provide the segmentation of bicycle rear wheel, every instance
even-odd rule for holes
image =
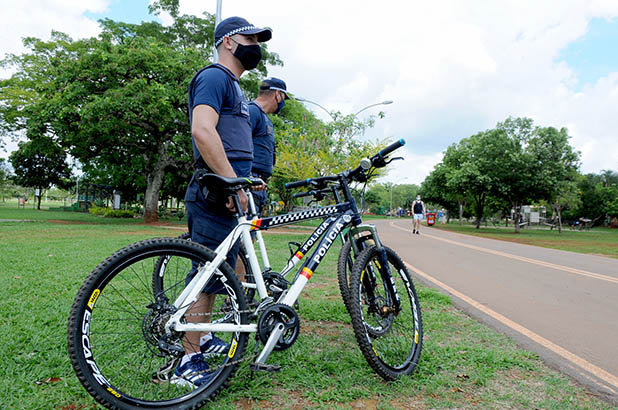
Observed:
[[[171,383],[170,379],[180,357],[184,354],[183,341],[184,334],[172,331],[171,336],[165,333],[165,323],[176,310],[172,301],[153,295],[151,283],[154,266],[161,257],[171,256],[165,273],[173,272],[183,278],[179,286],[184,290],[184,277],[196,264],[201,265],[214,259],[214,253],[201,245],[181,239],[164,238],[142,241],[122,249],[97,266],[80,288],[72,307],[68,323],[68,349],[72,365],[81,383],[98,402],[109,408],[133,409],[138,408],[161,408],[188,409],[197,408],[224,388],[242,360],[249,334],[238,332],[218,332],[216,336],[232,346],[227,354],[213,355],[207,359],[211,376],[208,381],[195,390]],[[224,263],[215,273],[213,283],[221,288],[220,294],[214,295],[214,307],[210,318],[212,322],[219,321],[236,324],[249,324],[245,298],[240,284],[228,265]]]
[[[400,310],[397,310],[395,301],[397,296],[388,287],[389,278],[385,267],[380,262],[380,248],[373,246],[363,251],[358,257],[352,269],[350,280],[350,314],[357,342],[364,356],[373,370],[386,380],[394,380],[402,375],[411,374],[418,364],[422,347],[422,322],[420,305],[414,286],[407,269],[397,254],[389,248],[384,247],[394,289],[400,300]]]

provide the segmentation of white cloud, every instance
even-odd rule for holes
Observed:
[[[406,138],[406,161],[393,164],[392,179],[407,177],[418,184],[441,158],[441,152],[450,144],[479,131],[492,127],[509,116],[530,116],[539,125],[566,126],[573,137],[572,144],[582,152],[583,172],[597,172],[605,168],[618,169],[618,152],[615,147],[618,124],[615,113],[618,100],[618,71],[578,91],[575,73],[563,62],[558,61],[562,49],[586,35],[591,18],[613,19],[618,15],[618,3],[614,0],[503,0],[490,2],[483,0],[429,2],[417,0],[372,2],[363,0],[313,1],[306,0],[286,1],[223,0],[222,17],[241,15],[256,25],[273,27],[269,49],[279,53],[286,66],[271,68],[270,74],[285,79],[291,91],[330,109],[350,114],[378,101],[393,100],[394,104],[362,111],[361,117],[383,111],[387,114],[363,138]],[[75,37],[94,34],[98,26],[81,15],[84,11],[105,8],[110,1],[82,2],[63,0],[40,2],[12,0],[2,10],[22,10],[21,17],[1,17],[1,51],[12,51],[23,35],[48,36],[51,28],[65,30]],[[181,12],[200,15],[205,11],[215,13],[215,1],[181,0]],[[323,118],[319,108],[307,105]]]

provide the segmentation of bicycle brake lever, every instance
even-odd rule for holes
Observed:
[[[405,158],[401,157],[396,157],[392,158],[387,161],[385,161],[385,165],[387,165],[396,160],[402,160]]]

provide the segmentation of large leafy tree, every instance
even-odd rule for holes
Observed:
[[[578,200],[576,193],[575,181],[578,174],[577,170],[579,165],[579,153],[573,150],[569,143],[569,137],[566,128],[558,129],[550,127],[536,128],[526,148],[532,156],[535,169],[535,179],[540,181],[538,190],[543,197],[548,199],[557,215],[559,233],[562,229],[562,210],[567,206],[574,206]]]
[[[37,209],[40,209],[41,198],[44,190],[48,189],[53,185],[64,186],[71,174],[70,168],[66,162],[66,154],[50,137],[44,136],[33,138],[26,142],[20,142],[18,150],[14,151],[9,158],[14,170],[14,181],[21,186],[39,189],[39,195]]]
[[[62,33],[54,32],[49,42],[33,38],[24,40],[29,53],[19,56],[9,56],[4,63],[14,65],[18,72],[10,79],[0,83],[0,126],[14,133],[24,132],[54,136],[64,149],[83,164],[86,175],[124,191],[125,196],[145,191],[145,221],[156,221],[159,196],[167,171],[188,179],[191,172],[192,157],[186,98],[188,84],[195,72],[212,60],[214,17],[206,13],[202,17],[177,15],[177,1],[162,1],[153,3],[152,11],[171,10],[175,21],[169,28],[152,21],[136,25],[105,20],[101,22],[103,31],[97,38],[75,41]],[[240,84],[248,90],[257,90],[259,79],[266,74],[266,64],[281,64],[276,55],[269,52],[263,45],[264,59],[258,69],[243,78]]]
[[[450,188],[448,184],[448,179],[449,171],[444,163],[442,162],[435,166],[431,173],[424,180],[421,185],[420,190],[422,197],[425,202],[437,204],[445,208],[449,219],[453,215],[459,212],[459,222],[461,225],[461,219],[465,205],[465,199],[464,194]]]

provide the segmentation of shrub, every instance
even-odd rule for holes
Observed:
[[[95,215],[99,215],[104,217],[123,218],[131,218],[135,216],[135,212],[131,210],[114,210],[110,208],[101,207],[97,206],[93,206],[89,208],[89,212]]]

